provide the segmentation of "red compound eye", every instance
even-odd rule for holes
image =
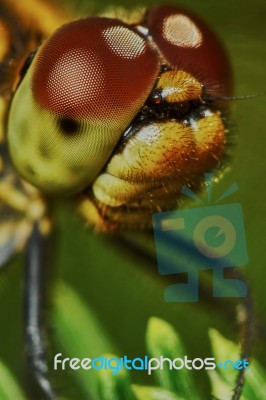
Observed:
[[[148,10],[146,21],[152,36],[159,49],[166,61],[172,68],[176,68],[187,71],[196,77],[199,81],[203,83],[208,93],[219,96],[226,95],[230,95],[232,91],[232,81],[231,70],[228,58],[224,49],[218,39],[202,20],[190,12],[181,9],[174,6],[166,6],[162,5],[152,7]]]
[[[113,123],[119,119],[130,122],[147,97],[153,85],[157,75],[159,66],[158,57],[147,41],[132,28],[118,20],[102,18],[88,18],[69,23],[61,28],[42,46],[36,57],[32,83],[33,95],[38,104],[55,114],[72,118],[86,118],[98,122]]]

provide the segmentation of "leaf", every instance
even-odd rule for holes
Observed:
[[[164,389],[163,389],[156,387],[138,386],[140,385],[132,385],[132,388],[136,396],[137,400],[184,400],[186,399],[182,398],[175,394]]]
[[[246,399],[251,400],[264,400],[266,391],[266,372],[260,364],[255,360],[251,361],[245,373],[245,384],[244,386],[242,400]],[[228,360],[236,361],[240,359],[240,353],[239,346],[224,337],[214,329],[210,329],[209,334],[214,356],[216,358],[216,362],[224,362]],[[210,378],[214,394],[218,397],[222,387],[224,388],[231,387],[231,392],[232,392],[239,371],[236,369],[233,370],[229,364],[228,368],[220,368],[215,371],[207,371]]]
[[[17,382],[12,375],[7,367],[0,361],[0,399],[3,400],[26,400],[26,398],[22,391],[23,390],[19,387]]]
[[[214,329],[209,329],[209,336],[210,336],[213,355],[216,360],[216,363],[223,362],[223,363],[227,360],[235,361],[240,359],[240,347],[231,341],[223,337],[219,332]],[[223,377],[224,381],[231,385],[232,389],[235,382],[237,376],[238,370],[236,369],[232,369],[229,365],[226,369],[222,368],[217,369],[218,373]]]
[[[83,359],[88,358],[92,359],[101,355],[105,352],[113,351],[115,347],[111,342],[93,312],[88,306],[74,290],[65,284],[61,283],[58,287],[56,295],[55,308],[53,316],[57,328],[55,333],[58,341],[63,349],[64,353],[61,358],[67,357]],[[92,369],[88,370],[79,369],[71,372],[76,380],[78,380],[85,390],[87,394],[98,400],[97,376],[98,372]]]
[[[173,360],[176,358],[184,359],[186,352],[179,337],[171,325],[164,321],[158,318],[152,317],[149,321],[146,336],[147,348],[149,353],[152,358],[160,359],[161,357]],[[163,368],[155,369],[153,373],[160,386],[185,398],[198,399],[194,385],[190,373],[185,367],[178,370],[173,369],[169,369],[169,363],[166,359]]]
[[[131,387],[131,383],[126,369],[115,370],[120,367],[117,362],[120,359],[116,356],[111,354],[104,354],[104,357],[108,358],[109,360],[112,359],[112,364],[114,368],[102,369],[98,371],[99,392],[101,400],[136,400],[136,397]]]
[[[218,372],[214,370],[210,370],[209,369],[208,374],[211,384],[212,390],[212,394],[218,399],[222,398],[224,400],[231,400],[233,387],[222,378]],[[240,400],[245,400],[242,396]]]
[[[264,400],[265,399],[266,387],[266,372],[259,363],[258,361],[254,360],[255,361],[251,361],[250,368],[246,373],[246,381],[243,392],[244,396],[248,399],[260,400]]]

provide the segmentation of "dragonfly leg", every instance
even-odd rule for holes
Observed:
[[[43,394],[45,399],[54,400],[59,399],[50,381],[48,371],[47,356],[47,352],[45,344],[45,333],[43,317],[43,312],[45,300],[45,271],[47,238],[42,235],[39,225],[35,223],[33,230],[28,242],[26,253],[25,289],[25,296],[24,300],[25,312],[25,332],[26,348],[31,370],[37,383]]]

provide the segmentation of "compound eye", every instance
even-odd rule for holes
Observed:
[[[166,61],[171,68],[183,70],[192,74],[203,84],[207,93],[214,96],[230,95],[232,92],[232,77],[230,64],[226,53],[220,42],[216,36],[200,18],[196,17],[193,13],[174,6],[159,5],[151,7],[148,11],[146,18],[147,25],[155,42]]]
[[[155,82],[159,68],[158,55],[146,39],[141,36],[136,30],[118,20],[102,18],[87,18],[72,22],[62,27],[41,46],[14,97],[11,108],[8,131],[10,151],[15,165],[23,177],[44,191],[62,194],[71,194],[83,189],[91,183],[106,163],[120,137],[145,102]]]
[[[75,118],[91,118],[99,121],[103,120],[121,126],[121,119],[130,119],[129,115],[141,106],[155,78],[158,66],[157,57],[145,39],[130,27],[118,20],[101,18],[88,18],[83,20],[75,21],[63,27],[46,43],[38,54],[32,80],[33,94],[38,104],[56,114]],[[118,118],[117,112],[123,114]],[[140,69],[145,66],[145,71]]]

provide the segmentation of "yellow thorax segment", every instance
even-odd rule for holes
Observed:
[[[184,71],[180,70],[175,71],[167,71],[162,73],[157,83],[156,88],[160,90],[162,95],[163,99],[169,103],[177,103],[191,100],[200,99],[202,92],[202,86],[200,82],[194,77],[190,74]]]

